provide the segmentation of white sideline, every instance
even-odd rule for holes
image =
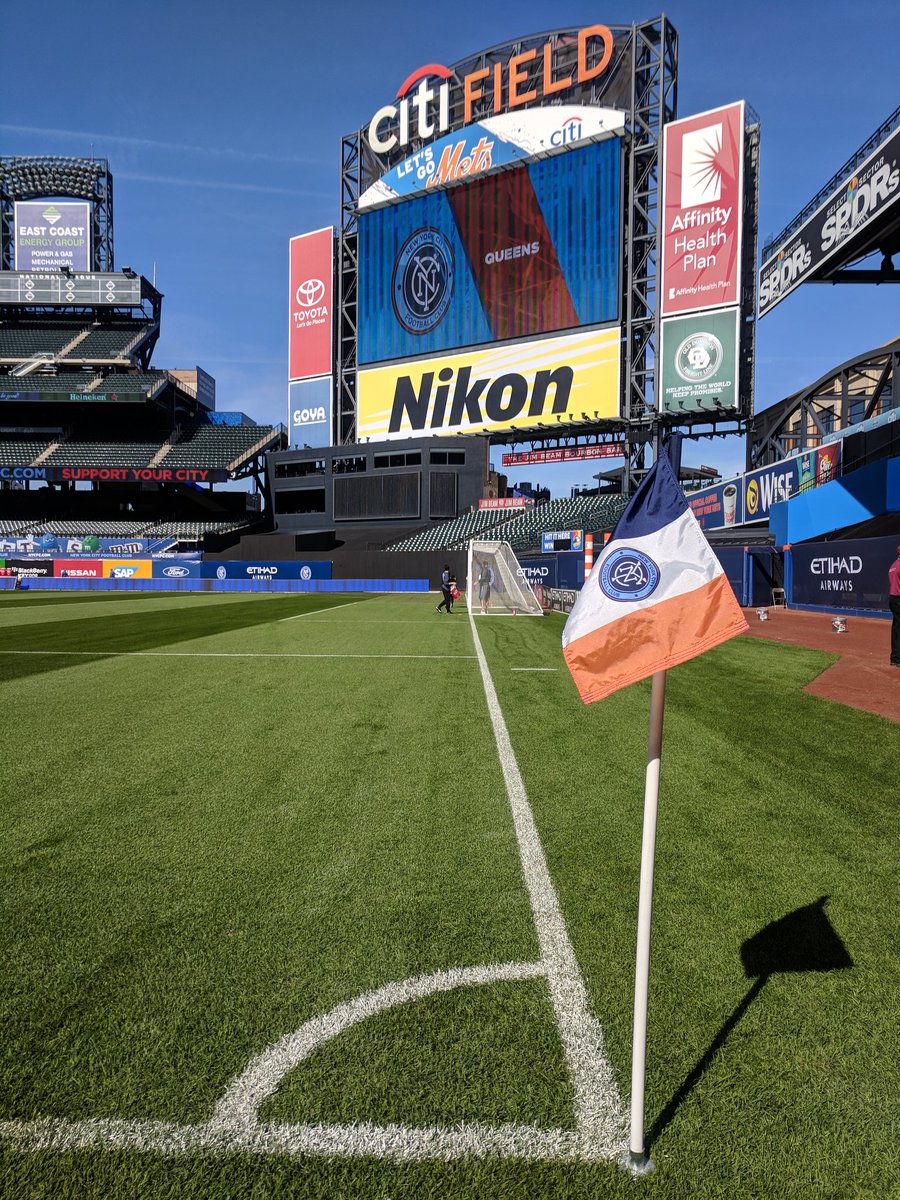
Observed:
[[[525,672],[548,672],[553,673],[557,672],[558,668],[534,667],[512,667],[510,671]]]
[[[333,611],[347,607],[353,606],[361,601],[355,601],[331,606],[327,606],[320,609],[315,609],[308,612],[300,613],[284,618],[280,619],[279,623],[295,620],[304,617],[311,616]]]
[[[470,654],[458,655],[319,653],[281,652],[245,652],[161,651],[126,652],[104,651],[66,651],[49,650],[0,650],[0,656],[41,656],[86,657],[101,659],[124,657],[191,657],[214,658],[275,658],[304,659],[443,659],[472,660],[475,656]]]
[[[587,993],[559,904],[504,719],[472,614],[470,624],[514,823],[522,867],[554,1009],[575,1094],[576,1120],[583,1140],[595,1146],[595,1155],[614,1157],[623,1152],[627,1144],[627,1118],[611,1066],[604,1055],[602,1027],[590,1011]]]

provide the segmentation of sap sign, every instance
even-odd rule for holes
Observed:
[[[331,422],[332,400],[332,377],[324,377],[289,383],[289,415],[290,441],[292,447],[329,447],[332,443]]]
[[[258,562],[227,561],[225,562],[205,562],[200,565],[200,577],[208,579],[293,580],[309,581],[319,579],[332,579],[332,565],[330,561],[318,562]]]

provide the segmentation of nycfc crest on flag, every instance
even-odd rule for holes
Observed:
[[[564,657],[584,703],[595,702],[621,688],[686,661],[748,629],[748,625],[723,572],[688,505],[667,457],[662,452],[627,506],[584,585],[564,627],[562,639]]]

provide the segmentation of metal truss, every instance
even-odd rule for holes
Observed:
[[[851,428],[860,422],[887,411],[900,409],[900,338],[893,342],[860,355],[835,368],[805,389],[790,396],[755,416],[749,426],[747,444],[747,470],[773,463],[798,450],[816,448],[827,434]]]
[[[92,271],[109,272],[114,271],[113,234],[113,179],[106,159],[52,157],[0,157],[0,270],[14,270],[14,205],[16,201],[62,198],[75,198],[90,201],[91,219]]]

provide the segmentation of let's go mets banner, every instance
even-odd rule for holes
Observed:
[[[581,421],[616,418],[619,413],[621,330],[617,327],[500,346],[361,370],[358,376],[357,432],[360,438],[382,440],[434,435],[465,434],[569,424]]]

